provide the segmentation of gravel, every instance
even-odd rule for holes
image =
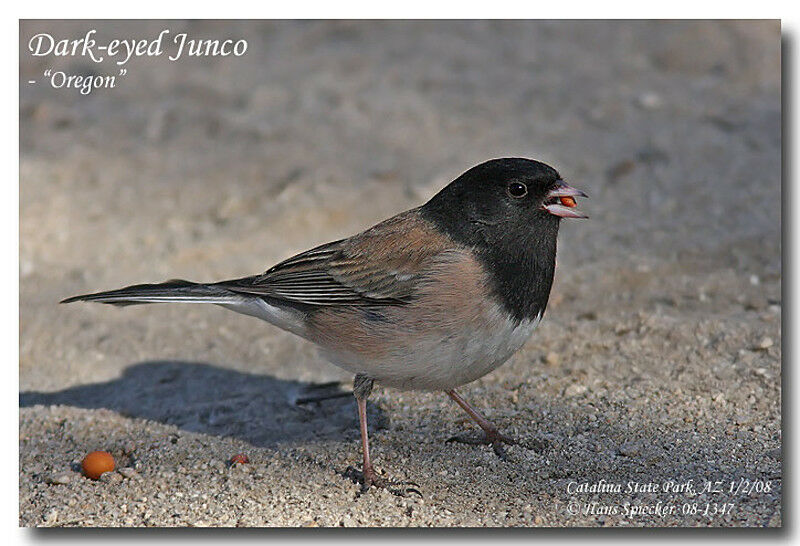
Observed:
[[[292,526],[782,526],[781,341],[781,173],[780,28],[778,22],[308,22],[183,22],[93,23],[101,36],[156,36],[163,27],[204,37],[228,35],[248,38],[248,55],[237,59],[132,60],[118,88],[85,95],[23,83],[20,98],[20,430],[19,523],[23,526]],[[529,343],[502,368],[460,392],[519,442],[502,461],[487,447],[445,442],[454,435],[475,430],[465,415],[440,393],[400,392],[378,386],[368,404],[373,458],[388,478],[416,481],[422,494],[399,497],[381,489],[363,493],[343,473],[361,461],[355,405],[349,397],[300,407],[293,401],[312,384],[352,379],[322,359],[311,345],[276,328],[217,308],[178,305],[117,308],[87,305],[57,306],[59,299],[78,293],[171,278],[215,280],[257,273],[293,253],[358,231],[393,213],[419,204],[467,168],[488,158],[515,155],[538,158],[556,166],[569,182],[589,193],[587,222],[562,222],[556,280],[545,319]],[[79,59],[34,59],[22,54],[21,82],[50,67],[77,72],[111,70]],[[98,448],[113,454],[117,469],[94,482],[79,473],[83,455]],[[23,22],[20,43],[39,30],[76,38],[88,29],[80,22]],[[236,453],[248,456],[248,464],[227,464]]]

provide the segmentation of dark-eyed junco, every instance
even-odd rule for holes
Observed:
[[[67,298],[64,302],[89,301],[120,305],[167,302],[210,303],[259,318],[319,345],[334,364],[355,373],[354,394],[357,401],[363,449],[363,485],[385,486],[390,483],[377,475],[370,460],[366,418],[366,400],[375,381],[397,389],[444,390],[485,432],[483,441],[502,453],[501,443],[513,443],[455,392],[455,388],[475,380],[496,369],[526,342],[545,312],[554,275],[558,226],[561,218],[585,218],[575,207],[575,198],[586,194],[565,184],[556,170],[541,162],[519,158],[489,160],[465,172],[422,206],[399,214],[349,238],[327,243],[292,257],[256,276],[206,284],[175,280],[159,284],[143,284],[110,291]]]

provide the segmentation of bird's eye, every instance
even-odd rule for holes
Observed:
[[[508,193],[511,197],[519,199],[527,195],[528,191],[526,184],[515,182],[509,185],[507,189]]]

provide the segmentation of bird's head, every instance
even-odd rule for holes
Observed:
[[[556,231],[560,218],[588,218],[577,209],[575,197],[586,197],[585,193],[567,184],[555,169],[539,161],[521,158],[504,158],[491,160],[471,168],[448,185],[423,206],[423,211],[447,223],[453,232],[460,232],[461,238],[472,239],[469,235],[477,235],[490,240],[514,238],[525,240],[538,233]]]

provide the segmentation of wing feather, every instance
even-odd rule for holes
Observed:
[[[228,290],[317,306],[348,305],[401,304],[411,300],[429,272],[429,265],[435,256],[447,250],[448,242],[419,217],[414,209],[385,221],[356,236],[326,244],[294,256],[274,266],[261,275],[217,283]]]

